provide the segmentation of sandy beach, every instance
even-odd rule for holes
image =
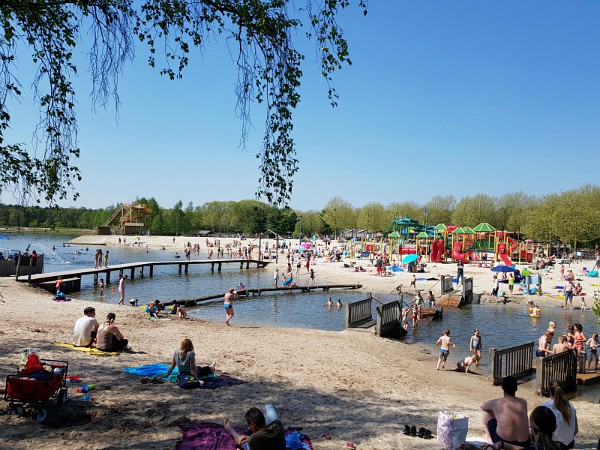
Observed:
[[[348,441],[365,450],[442,448],[436,441],[404,436],[402,432],[405,423],[435,430],[440,409],[456,410],[469,416],[469,436],[479,437],[484,434],[479,405],[483,400],[501,396],[501,390],[487,381],[485,375],[467,375],[450,370],[435,371],[436,354],[418,345],[409,345],[378,338],[371,333],[355,331],[334,332],[235,325],[230,327],[200,320],[169,320],[151,322],[136,308],[78,301],[53,303],[48,293],[8,279],[0,279],[0,303],[3,313],[0,338],[0,376],[4,378],[16,370],[21,349],[38,348],[43,358],[69,361],[69,374],[82,376],[83,382],[97,384],[89,402],[83,402],[73,387],[68,390],[70,399],[61,412],[51,408],[48,424],[38,424],[30,419],[1,415],[0,449],[171,449],[182,436],[178,425],[202,421],[221,422],[228,416],[236,426],[244,426],[243,414],[249,407],[275,403],[285,425],[300,427],[312,440],[315,449],[344,449]],[[187,391],[170,384],[141,384],[138,377],[124,373],[122,368],[168,362],[184,336],[193,340],[200,364],[216,361],[217,371],[244,382],[235,386]],[[116,324],[130,341],[131,350],[115,357],[103,357],[53,346],[54,341],[70,342],[74,323],[86,306],[95,306],[99,321],[112,311],[117,315]],[[319,283],[362,283],[364,292],[389,293],[401,282],[406,288],[410,283],[410,274],[400,272],[392,277],[376,277],[366,261],[358,262],[367,268],[367,272],[356,273],[344,268],[342,263],[328,263],[318,259],[314,267]],[[580,422],[576,448],[595,448],[600,429],[599,406],[596,401],[573,401]],[[179,238],[151,236],[140,238],[152,252],[164,245],[169,251],[182,250],[185,242],[198,243],[205,249],[205,238]],[[490,292],[492,285],[490,269],[467,265],[465,275],[474,278],[474,292]],[[75,242],[80,244],[118,246],[117,236],[83,236]],[[528,401],[530,410],[547,400],[536,396],[532,388],[524,387],[516,393]],[[455,264],[428,265],[431,275],[455,273]],[[552,297],[536,296],[534,300],[544,308],[561,306],[563,302]],[[579,278],[591,304],[597,279]],[[546,274],[548,285],[560,283],[560,271],[556,268]],[[509,298],[515,307],[525,307],[528,295],[516,295]],[[577,276],[589,260],[571,266]],[[420,289],[427,290],[434,282],[421,282]],[[278,267],[284,268],[286,261],[283,256]],[[323,439],[323,433],[330,433],[331,440]],[[274,271],[275,263],[264,270]]]

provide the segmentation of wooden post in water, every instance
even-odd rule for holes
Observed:
[[[249,260],[247,260],[246,263],[246,269],[249,269]]]
[[[32,263],[33,258],[30,255],[29,260],[29,265],[28,278],[28,282],[30,282],[31,281],[31,277]]]
[[[185,270],[184,268],[185,274],[188,274],[189,264],[186,263],[185,266]]]
[[[142,264],[140,271],[140,277],[142,277],[143,279],[144,275],[144,267]]]
[[[130,277],[131,281],[132,280],[134,279],[135,267],[132,267],[130,273],[131,276]]]
[[[212,262],[211,265],[211,273],[214,273],[214,262]]]
[[[109,284],[110,283],[110,279],[111,271],[109,270],[107,270],[106,275],[106,284]]]
[[[181,274],[182,272],[182,264],[178,264],[178,273]]]
[[[20,252],[17,261],[17,263],[15,277],[15,281],[18,281],[19,277],[20,266],[21,262],[21,255]]]
[[[98,284],[98,274],[96,271],[93,276],[93,282],[94,286],[97,286]],[[108,285],[108,280],[107,283]]]
[[[220,273],[222,268],[222,264],[220,261],[218,264],[218,272]]]
[[[495,363],[495,357],[496,349],[494,348],[490,348],[489,351],[488,372],[487,380],[492,382],[494,381]]]
[[[154,266],[152,265],[150,265],[149,275],[152,279],[153,275],[153,270]]]

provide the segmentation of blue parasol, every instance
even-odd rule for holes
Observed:
[[[496,267],[495,265],[492,269],[493,272],[503,273],[514,272],[515,270],[514,266],[498,265]]]
[[[416,254],[409,254],[402,259],[402,264],[408,264],[408,263],[416,261],[420,257]]]

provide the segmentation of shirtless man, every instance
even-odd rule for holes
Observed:
[[[503,379],[502,386],[504,393],[504,397],[483,402],[480,406],[483,412],[483,420],[486,431],[488,442],[492,443],[494,448],[502,448],[504,443],[520,447],[530,447],[529,434],[529,429],[527,409],[527,403],[524,399],[518,398],[515,395],[517,388],[517,382],[515,378],[509,376]]]

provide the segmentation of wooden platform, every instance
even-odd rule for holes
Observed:
[[[55,282],[61,275],[63,279],[72,278],[81,278],[84,276],[93,275],[94,279],[94,285],[98,283],[99,275],[104,275],[105,283],[110,285],[112,272],[117,272],[119,276],[128,271],[129,279],[134,279],[138,268],[140,277],[144,277],[144,269],[147,268],[149,277],[153,277],[154,267],[159,266],[178,266],[179,274],[183,271],[187,274],[190,266],[201,265],[211,265],[211,272],[221,272],[223,265],[239,264],[240,270],[245,268],[249,269],[251,265],[256,265],[257,268],[262,268],[269,264],[269,261],[246,259],[195,260],[187,261],[182,259],[174,261],[156,261],[136,262],[112,265],[96,269],[92,268],[82,268],[56,272],[36,274],[26,277],[21,277],[17,281],[26,281],[34,285],[42,284],[48,282]]]
[[[327,291],[331,289],[353,290],[362,288],[362,284],[351,284],[347,285],[326,285],[302,286],[275,288],[249,288],[237,291],[238,297],[260,296],[265,293],[271,293],[275,292],[282,293],[294,293],[309,292],[318,290]],[[178,300],[163,302],[162,304],[166,306],[172,305],[176,302],[179,304],[183,304],[186,306],[194,306],[206,303],[210,303],[216,301],[223,301],[225,292],[219,293],[190,300]]]
[[[576,377],[577,381],[577,384],[584,385],[596,383],[600,381],[600,371],[595,371],[597,372],[578,373]]]
[[[436,301],[436,304],[441,307],[459,307],[463,305],[463,298],[461,294],[454,294],[450,295],[445,293],[440,299]]]
[[[443,316],[443,307],[440,307],[440,309],[431,308],[427,308],[421,309],[420,320],[438,320],[442,318]]]

